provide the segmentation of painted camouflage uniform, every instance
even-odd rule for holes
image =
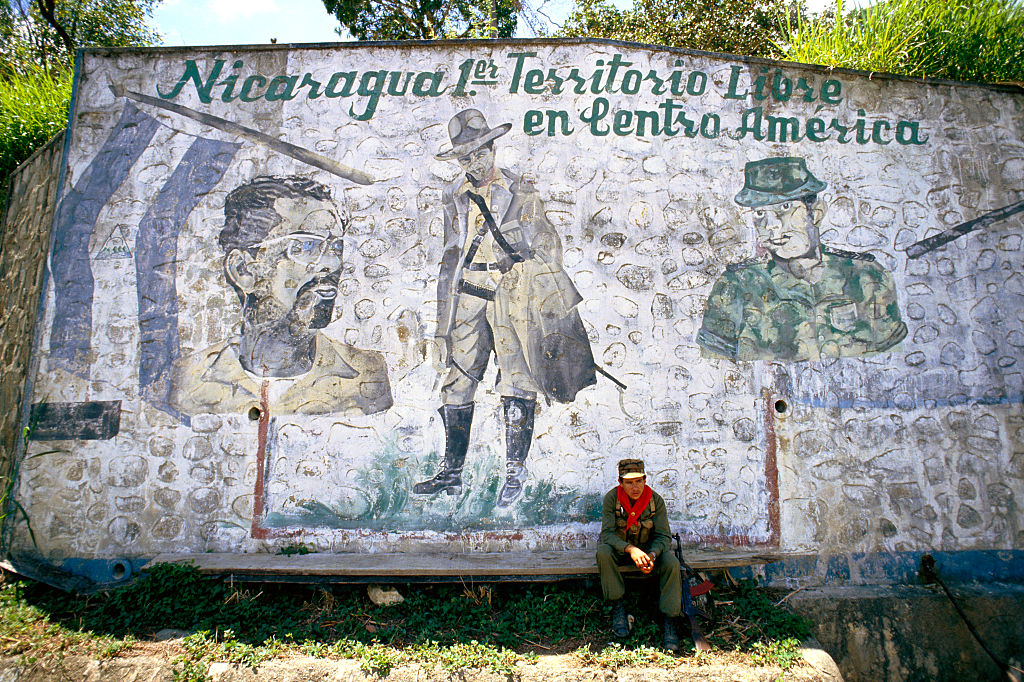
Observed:
[[[735,198],[736,203],[761,213],[759,231],[768,225],[766,214],[776,206],[785,213],[768,230],[770,258],[729,265],[715,283],[707,300],[702,325],[696,339],[705,357],[721,357],[733,360],[775,360],[791,362],[861,356],[890,349],[906,337],[907,329],[901,318],[893,278],[870,254],[856,253],[828,247],[819,243],[818,224],[825,209],[817,207],[817,195],[828,186],[809,171],[802,157],[774,157],[746,163],[744,186]],[[815,262],[804,279],[796,276],[779,261],[794,259]],[[795,236],[797,245],[806,238],[807,254],[779,255],[771,246],[782,251]],[[793,205],[804,207],[803,222],[795,216]]]
[[[707,301],[702,326],[696,339],[704,354],[736,360],[770,360],[797,361],[860,356],[892,348],[906,336],[907,329],[901,318],[892,276],[876,262],[873,255],[837,250],[822,245],[822,275],[816,283],[795,277],[770,259],[730,265],[715,284]]]

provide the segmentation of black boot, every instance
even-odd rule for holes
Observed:
[[[507,396],[502,396],[503,413],[506,429],[506,479],[498,496],[497,507],[506,507],[519,498],[523,491],[523,485],[528,473],[524,464],[532,441],[536,401]]]
[[[673,653],[679,651],[680,642],[675,623],[676,617],[664,616],[663,633],[663,648]]]
[[[414,494],[430,495],[443,490],[450,495],[455,495],[461,492],[461,475],[468,447],[474,404],[464,405],[444,405],[438,410],[444,423],[446,443],[443,465],[440,471],[432,478],[414,485],[412,490]]]
[[[612,633],[618,638],[623,639],[628,637],[630,629],[629,624],[628,617],[623,600],[619,599],[613,603],[612,618]]]

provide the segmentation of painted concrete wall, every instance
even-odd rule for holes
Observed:
[[[32,518],[38,547],[17,527],[13,546],[57,563],[182,551],[259,552],[296,542],[333,552],[584,548],[595,544],[601,503],[621,458],[641,457],[676,529],[695,542],[825,554],[1024,549],[1017,502],[1024,493],[1021,202],[1024,197],[1024,95],[1005,88],[905,80],[611,43],[543,42],[86,52],[80,70],[32,390],[38,429],[27,453],[58,449],[62,452],[24,461],[18,497]],[[971,220],[947,245],[933,237]]]

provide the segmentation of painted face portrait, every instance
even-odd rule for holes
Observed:
[[[487,181],[493,173],[495,158],[495,153],[492,145],[485,145],[463,156],[458,157],[458,161],[464,171],[474,184],[481,184]]]
[[[247,306],[255,306],[251,312],[257,324],[288,322],[289,331],[294,335],[301,335],[309,330],[323,328],[330,322],[337,295],[343,252],[340,218],[331,203],[304,197],[298,199],[278,198],[273,205],[281,220],[245,261],[250,277],[240,277],[239,285],[247,295]]]
[[[797,258],[810,254],[818,246],[819,238],[817,226],[821,219],[823,212],[819,202],[814,203],[810,208],[803,201],[794,200],[760,207],[753,209],[753,222],[760,240],[775,258],[785,260]]]

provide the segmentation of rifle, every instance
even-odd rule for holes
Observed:
[[[711,651],[712,647],[703,633],[697,617],[710,618],[709,614],[699,610],[694,606],[693,597],[707,595],[708,600],[712,600],[709,593],[713,586],[711,580],[705,579],[692,589],[690,583],[691,579],[700,580],[700,575],[684,561],[681,549],[681,540],[678,533],[674,533],[674,552],[680,564],[682,589],[682,599],[681,610],[690,623],[691,637],[697,651],[704,652]]]

